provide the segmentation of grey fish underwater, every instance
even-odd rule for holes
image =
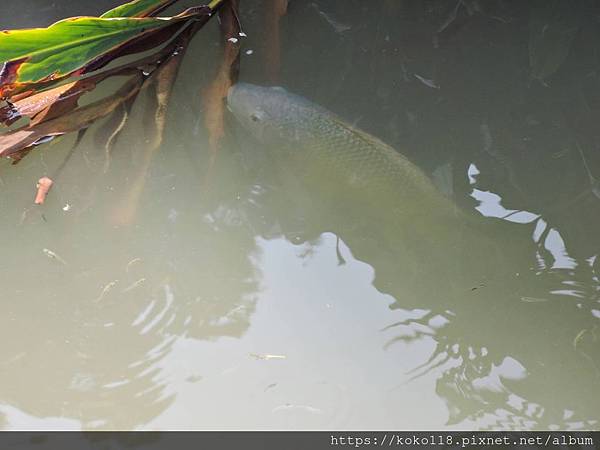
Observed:
[[[367,259],[369,254],[388,252],[395,266],[403,262],[413,270],[430,271],[438,264],[445,271],[459,260],[488,261],[493,269],[506,263],[505,257],[514,258],[515,252],[526,258],[532,244],[527,235],[531,231],[523,229],[524,239],[515,239],[515,229],[509,223],[496,219],[484,218],[476,212],[461,209],[449,198],[441,193],[426,174],[406,157],[377,138],[349,124],[332,112],[281,87],[266,87],[243,83],[239,83],[230,88],[227,99],[229,109],[241,125],[264,145],[270,158],[275,161],[275,167],[282,168],[281,179],[295,178],[308,188],[309,196],[321,209],[305,207],[305,216],[313,227],[312,234],[331,230]],[[291,189],[290,201],[297,201],[299,189]],[[507,246],[515,249],[511,256]]]
[[[328,110],[280,87],[264,87],[243,83],[239,83],[230,88],[227,99],[229,108],[240,124],[260,141],[278,150],[278,158],[295,164],[295,172],[319,177],[320,185],[326,178],[331,185],[345,191],[355,202],[361,199],[368,203],[392,208],[405,219],[418,220],[426,217],[455,216],[457,212],[453,202],[439,192],[424,172],[404,156],[380,140],[361,130],[348,124]],[[388,199],[393,201],[386,205]]]

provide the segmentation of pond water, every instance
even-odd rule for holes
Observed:
[[[0,368],[0,427],[10,429],[600,429],[600,284],[598,278],[600,190],[600,37],[596,2],[500,1],[336,0],[292,1],[275,31],[269,1],[241,0],[242,44],[239,80],[262,85],[278,84],[321,105],[394,147],[422,169],[461,212],[478,218],[473,230],[455,233],[460,221],[411,224],[409,216],[396,231],[387,198],[375,204],[328,196],[329,181],[313,179],[310,186],[285,181],[302,169],[273,157],[228,115],[224,135],[213,162],[202,99],[221,61],[222,40],[216,20],[199,31],[186,53],[173,93],[162,145],[152,153],[152,131],[144,117],[152,105],[147,95],[138,97],[108,159],[105,121],[93,124],[68,160],[76,138],[73,134],[35,148],[17,165],[1,163],[0,230],[3,237]],[[0,22],[2,28],[45,26],[65,16],[101,13],[119,1],[7,0]],[[59,173],[44,206],[32,205],[38,177]],[[113,92],[119,80],[110,80],[92,95]],[[176,3],[168,13],[196,4],[187,0]]]

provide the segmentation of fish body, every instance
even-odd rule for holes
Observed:
[[[445,288],[459,297],[483,281],[499,266],[505,266],[503,245],[498,245],[496,235],[503,231],[495,227],[482,227],[481,216],[459,209],[453,201],[439,191],[425,173],[405,156],[377,138],[351,125],[327,109],[278,87],[262,87],[238,83],[228,92],[228,107],[240,123],[263,144],[270,159],[269,172],[279,172],[275,177],[277,213],[283,236],[295,243],[310,242],[327,232],[333,233],[349,247],[354,257],[372,266],[375,271],[374,287],[397,298],[431,298],[439,294],[438,283],[445,281]],[[478,261],[474,267],[466,269],[463,262]],[[290,185],[290,178],[300,182]]]
[[[276,158],[285,159],[287,164],[295,164],[293,171],[307,179],[318,177],[321,186],[329,184],[332,189],[346,192],[353,202],[362,200],[366,203],[376,204],[378,208],[391,208],[405,219],[417,220],[421,218],[443,215],[450,217],[456,215],[456,209],[451,201],[439,192],[424,172],[400,153],[375,137],[349,124],[328,110],[280,87],[265,87],[239,83],[231,88],[228,94],[228,107],[239,122],[259,140],[277,151]]]
[[[486,276],[493,268],[484,268],[480,261],[487,261],[491,266],[494,243],[477,232],[470,215],[459,210],[452,201],[441,193],[423,171],[402,154],[375,137],[349,124],[329,110],[280,88],[237,84],[228,92],[228,107],[240,124],[262,144],[268,157],[266,177],[273,178],[272,204],[284,237],[295,243],[312,242],[327,232],[335,234],[350,250],[353,257],[370,265],[375,270],[373,284],[377,289],[405,302],[411,298],[415,305],[440,295],[439,285],[444,285],[444,298],[463,297],[473,287],[487,280]],[[462,261],[479,261],[474,270],[465,270]]]

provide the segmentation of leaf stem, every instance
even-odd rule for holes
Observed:
[[[211,2],[207,5],[211,10],[215,10],[217,8],[221,6],[221,4],[226,0],[211,0]]]

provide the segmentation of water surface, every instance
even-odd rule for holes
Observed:
[[[600,311],[598,269],[600,202],[596,177],[600,177],[599,129],[600,93],[598,10],[593,2],[580,1],[566,11],[560,2],[343,1],[339,0],[292,1],[280,23],[281,63],[273,60],[272,33],[265,30],[268,2],[242,0],[243,43],[239,78],[257,84],[279,84],[322,105],[393,146],[422,168],[460,209],[480,215],[477,238],[468,234],[428,254],[429,242],[446,239],[435,230],[403,228],[396,247],[381,238],[391,225],[386,210],[346,208],[326,200],[327,179],[308,187],[282,181],[298,167],[282,167],[228,116],[225,138],[212,166],[201,96],[214,77],[221,55],[221,39],[216,21],[199,32],[188,51],[173,94],[164,141],[146,173],[141,167],[149,139],[143,117],[150,101],[141,95],[107,165],[101,122],[92,127],[65,166],[43,207],[32,206],[36,180],[60,167],[76,139],[72,135],[36,148],[16,166],[1,163],[0,231],[3,235],[0,370],[0,425],[5,429],[491,429],[597,429],[600,416]],[[7,1],[1,28],[44,26],[68,15],[101,13],[119,1]],[[137,208],[121,206],[140,178],[146,181]],[[195,3],[185,0],[169,11],[178,11]],[[54,251],[62,260],[49,258],[43,249]],[[115,90],[112,81],[100,89]]]

